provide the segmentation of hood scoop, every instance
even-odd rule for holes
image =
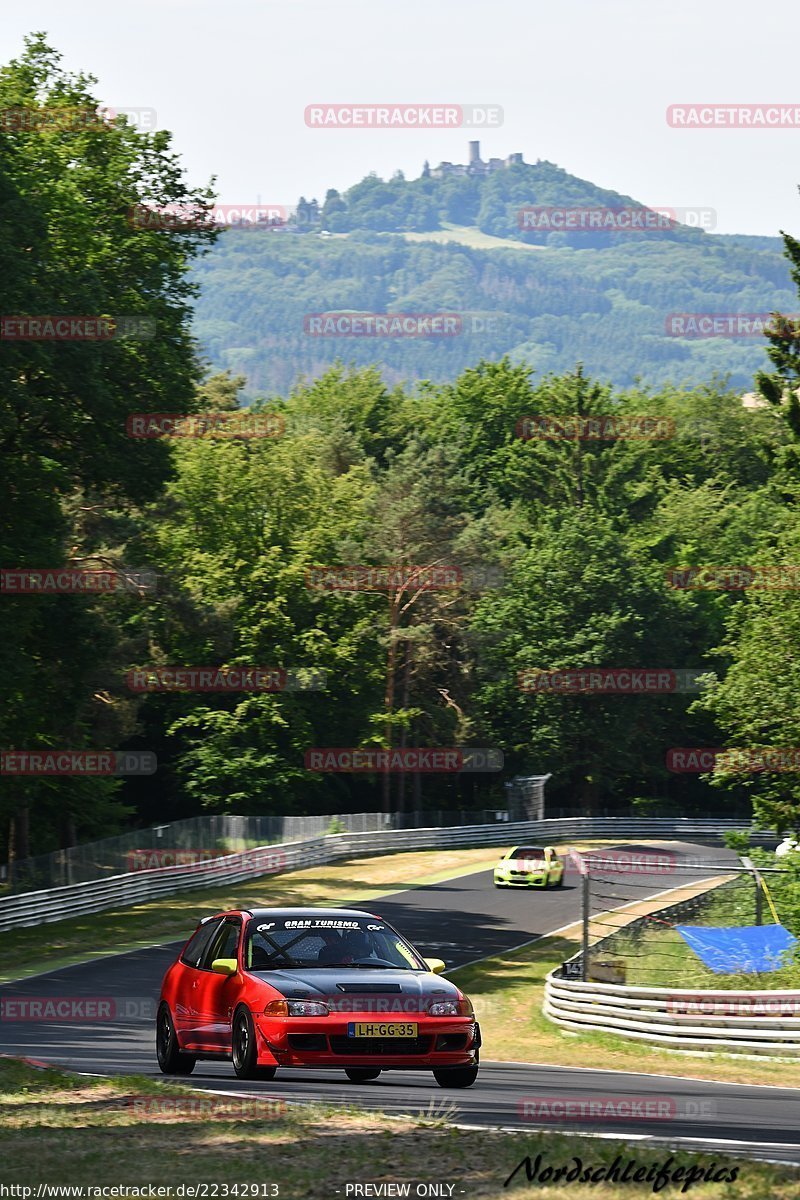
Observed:
[[[397,993],[403,992],[400,984],[394,983],[375,984],[365,983],[336,983],[337,989],[344,993],[353,994],[374,994]]]

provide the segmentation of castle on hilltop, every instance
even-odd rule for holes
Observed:
[[[423,178],[442,178],[450,176],[482,177],[516,164],[523,164],[523,158],[521,153],[512,153],[506,159],[496,158],[491,158],[486,162],[482,161],[480,155],[480,141],[469,141],[469,160],[467,164],[455,164],[448,162],[441,162],[436,168],[431,168],[427,160],[424,165],[422,173]]]

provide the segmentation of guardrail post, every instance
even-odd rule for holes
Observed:
[[[589,905],[590,901],[589,888],[589,875],[587,870],[582,876],[582,967],[581,978],[585,983],[588,979],[589,941]]]
[[[581,982],[588,982],[589,944],[589,932],[590,882],[588,866],[582,854],[571,848],[566,853],[565,869],[571,857],[576,863],[581,876],[581,898],[582,909],[581,913],[582,929]]]

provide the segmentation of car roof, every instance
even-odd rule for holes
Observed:
[[[273,916],[285,916],[289,917],[301,915],[328,916],[340,916],[371,917],[377,915],[365,910],[334,907],[317,907],[310,905],[299,907],[261,908],[249,910],[255,918],[266,915]]]

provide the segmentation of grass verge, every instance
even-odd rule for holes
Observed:
[[[777,970],[752,974],[717,974],[704,964],[672,927],[652,923],[642,929],[615,934],[604,947],[604,955],[625,961],[626,983],[633,985],[732,990],[756,990],[797,989],[800,985],[800,959],[796,958]],[[756,924],[756,909],[752,880],[738,878],[709,893],[700,904],[696,913],[685,919],[683,923],[698,926],[738,927]],[[765,901],[760,916],[764,925],[773,924],[773,917]]]
[[[665,1196],[680,1195],[689,1168],[737,1174],[734,1183],[698,1183],[689,1193],[701,1200],[791,1200],[797,1196],[798,1174],[794,1168],[609,1142],[541,1132],[517,1133],[457,1129],[458,1113],[444,1092],[442,1102],[410,1119],[400,1119],[335,1103],[343,1093],[331,1090],[334,1102],[329,1108],[272,1105],[269,1115],[198,1115],[196,1105],[221,1099],[135,1077],[97,1081],[59,1072],[34,1070],[17,1060],[0,1060],[0,1154],[5,1185],[159,1185],[175,1190],[180,1184],[239,1184],[238,1196],[256,1194],[240,1190],[243,1184],[276,1184],[279,1200],[346,1197],[348,1184],[409,1183],[414,1197],[417,1184],[452,1185],[439,1196],[479,1196],[491,1200],[521,1192],[545,1198],[568,1195],[579,1200],[628,1200],[634,1194],[652,1194],[648,1183],[562,1182],[551,1186],[538,1182],[538,1174],[550,1168],[573,1168],[578,1157],[584,1170],[611,1166],[618,1155],[622,1169],[629,1160],[644,1168],[671,1161],[668,1169],[684,1174],[660,1193]],[[507,1190],[502,1184],[527,1155],[535,1164],[538,1154],[537,1181],[529,1183],[523,1168]]]
[[[560,1066],[591,1067],[601,1063],[604,1069],[669,1075],[682,1074],[707,1080],[800,1087],[800,1063],[755,1062],[739,1058],[689,1056],[646,1045],[619,1035],[564,1030],[544,1017],[542,1009],[546,973],[580,950],[579,941],[567,936],[547,937],[524,948],[447,973],[472,999],[481,1023],[485,1057],[492,1060],[532,1062]]]
[[[201,917],[226,908],[255,906],[364,904],[383,895],[422,886],[494,866],[503,848],[479,848],[407,852],[346,861],[207,889],[199,889],[124,908],[78,917],[55,923],[12,930],[4,933],[0,983],[94,958],[187,937]]]
[[[0,984],[72,964],[188,937],[200,918],[227,908],[255,906],[330,905],[362,905],[389,894],[438,883],[464,874],[491,869],[508,847],[475,848],[403,852],[349,860],[276,875],[263,876],[247,882],[194,890],[131,906],[48,924],[11,930],[3,934],[3,953],[0,965]],[[580,843],[586,849],[599,843]]]

